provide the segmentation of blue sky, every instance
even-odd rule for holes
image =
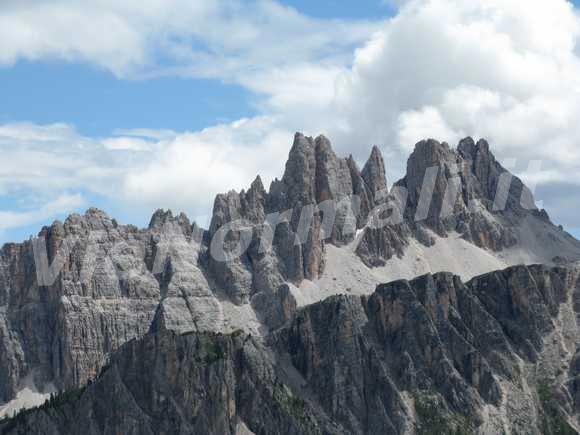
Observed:
[[[321,0],[315,1],[301,0],[295,1],[286,1],[282,3],[292,6],[306,14],[314,17],[325,18],[367,19],[365,18],[375,19],[381,16],[388,16],[393,15],[396,11],[394,3],[381,0],[363,0],[355,2],[344,0]]]
[[[117,129],[129,129],[146,127],[151,129],[196,130],[221,122],[227,122],[256,114],[252,94],[240,86],[227,84],[217,80],[203,79],[195,80],[171,77],[151,79],[138,79],[120,80],[109,72],[90,65],[74,63],[41,61],[37,62],[20,62],[13,67],[0,69],[0,80],[4,104],[0,110],[0,123],[27,121],[43,124],[66,122],[75,125],[80,133],[91,136],[107,136]]]
[[[0,124],[28,122],[41,125],[61,123],[71,124],[80,135],[95,138],[109,137],[120,130],[145,128],[154,130],[197,131],[213,125],[232,122],[241,118],[256,116],[259,112],[256,93],[240,85],[221,78],[180,77],[170,75],[150,78],[138,76],[119,78],[114,72],[88,62],[48,58],[36,60],[19,60],[11,65],[0,67],[0,85],[3,103],[0,109]],[[303,1],[289,1],[284,3],[309,16],[326,19],[375,19],[393,14],[393,9],[381,1],[367,0],[354,5],[351,1]],[[83,191],[84,202],[77,212],[89,206],[99,206],[122,221],[145,225],[153,209],[145,207],[136,212],[125,207],[113,198],[101,196],[92,192]],[[37,233],[41,225],[48,224],[55,218],[64,219],[70,210],[0,233],[0,242],[18,241]],[[0,195],[0,211],[9,212],[13,210],[35,208],[17,195]]]
[[[293,130],[329,134],[340,153],[352,153],[361,162],[373,142],[382,145],[393,179],[400,175],[415,133],[453,139],[467,133],[476,136],[497,136],[499,158],[518,158],[518,165],[525,167],[528,159],[545,159],[544,154],[521,151],[530,139],[509,125],[521,112],[538,116],[533,96],[545,93],[549,101],[562,94],[535,83],[520,88],[521,75],[504,67],[506,77],[478,76],[479,72],[446,73],[445,81],[432,79],[441,64],[463,61],[446,57],[453,39],[431,38],[441,30],[417,27],[430,21],[416,21],[411,11],[395,24],[388,19],[399,13],[391,1],[235,1],[224,7],[199,1],[200,11],[179,10],[185,3],[175,0],[175,11],[167,12],[157,0],[146,0],[151,10],[134,3],[138,13],[120,8],[86,10],[69,8],[75,22],[59,23],[61,11],[48,8],[20,15],[17,7],[0,6],[0,64],[0,148],[10,151],[0,171],[0,243],[24,239],[52,220],[96,205],[120,220],[144,226],[157,206],[181,209],[201,221],[207,219],[213,195],[221,189],[244,187],[259,171],[268,180],[280,174]],[[509,34],[515,45],[529,42],[529,47],[513,49],[531,53],[551,71],[552,51],[575,57],[566,35],[575,34],[577,23],[562,0],[554,8],[530,7],[522,19],[521,34]],[[541,198],[557,220],[577,234],[575,212],[568,193],[578,191],[577,182],[561,174],[576,170],[569,144],[577,139],[573,126],[556,142],[568,158],[549,158],[543,173],[522,174],[538,181]],[[464,90],[474,93],[466,100],[487,102],[497,94],[502,107],[491,117],[488,109],[477,110],[470,118],[457,115],[453,97]],[[548,15],[562,25],[562,35],[554,31],[538,39],[537,16],[550,23]],[[432,9],[447,19],[457,19],[469,30],[471,15],[445,11],[445,6]],[[557,122],[546,122],[535,137],[548,138]],[[515,99],[529,105],[527,111],[506,107]],[[26,19],[39,38],[20,33]],[[419,68],[408,61],[405,54],[425,62]],[[575,100],[557,103],[573,111]],[[505,32],[502,22],[492,22],[498,33]],[[424,56],[421,48],[430,46],[433,56]],[[192,156],[191,166],[183,165],[184,156]],[[45,16],[58,17],[53,28]],[[108,26],[119,21],[124,24],[110,30]],[[499,134],[485,125],[498,125]],[[546,142],[529,145],[538,150]],[[16,167],[23,162],[34,162],[27,167]],[[91,33],[95,25],[100,34]],[[474,51],[469,59],[478,59]]]
[[[0,123],[26,121],[44,124],[63,122],[71,123],[83,134],[91,136],[107,136],[117,129],[149,128],[154,129],[169,129],[177,131],[196,130],[219,123],[233,121],[242,117],[254,116],[258,111],[255,106],[255,96],[242,86],[215,79],[164,77],[149,79],[132,78],[120,80],[110,72],[86,63],[53,61],[21,61],[9,68],[0,68],[0,76],[3,104],[0,110]],[[363,0],[358,2],[333,0],[321,0],[315,1],[298,0],[281,2],[309,16],[326,19],[376,19],[393,15],[394,9],[383,0]]]

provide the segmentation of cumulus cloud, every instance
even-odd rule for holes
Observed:
[[[266,184],[282,171],[292,132],[280,129],[271,117],[257,117],[211,127],[201,131],[180,133],[145,131],[120,131],[121,135],[100,139],[94,139],[81,136],[70,126],[58,124],[51,125],[13,124],[0,126],[0,154],[4,155],[0,169],[0,194],[22,198],[21,202],[38,204],[37,196],[49,198],[48,203],[37,205],[42,211],[37,214],[14,212],[0,213],[0,227],[12,227],[19,218],[23,226],[34,216],[44,216],[65,198],[67,191],[76,190],[89,194],[103,196],[124,204],[128,208],[137,207],[151,210],[160,207],[183,210],[196,215],[204,215],[210,211],[214,194],[220,192],[247,187],[259,173]]]
[[[397,0],[398,13],[387,21],[365,22],[313,19],[272,1],[170,1],[155,0],[118,2],[102,0],[84,6],[74,2],[5,2],[0,9],[0,63],[9,64],[20,59],[56,58],[94,63],[122,77],[175,74],[192,77],[212,77],[242,85],[257,94],[260,116],[193,132],[137,130],[116,132],[111,138],[83,138],[67,125],[36,126],[31,124],[0,125],[0,150],[7,159],[0,167],[0,192],[51,189],[54,193],[76,188],[150,207],[167,206],[205,214],[215,192],[246,186],[260,172],[268,179],[281,173],[293,131],[328,134],[341,154],[353,153],[362,163],[373,143],[383,147],[391,180],[403,174],[406,157],[416,141],[429,136],[455,144],[462,136],[487,137],[500,160],[515,159],[514,170],[539,187],[538,196],[559,222],[577,227],[577,221],[568,204],[579,201],[580,169],[580,52],[579,48],[580,20],[577,10],[566,0]],[[156,62],[159,53],[170,59],[169,65]],[[95,29],[103,29],[103,38],[94,39]],[[541,161],[541,167],[528,162]]]
[[[580,132],[576,121],[580,99],[580,60],[577,49],[580,21],[572,5],[565,1],[522,0],[478,1],[411,0],[404,3],[398,15],[387,23],[369,42],[357,51],[353,68],[345,74],[335,100],[343,107],[342,116],[352,134],[339,137],[339,141],[380,142],[389,147],[399,147],[404,154],[419,139],[430,136],[453,142],[466,135],[489,138],[502,157],[542,159],[546,164],[545,168],[578,166],[580,159]],[[569,171],[560,171],[563,177]]]
[[[247,187],[254,177],[260,174],[266,184],[282,171],[291,132],[281,129],[268,117],[261,118],[243,119],[230,124],[219,125],[194,133],[184,133],[160,144],[158,151],[147,165],[129,170],[123,180],[123,191],[127,198],[139,198],[139,201],[154,207],[159,205],[190,210],[210,211],[213,194],[233,189],[240,190]]]
[[[580,124],[576,121],[580,110],[580,60],[579,53],[580,17],[572,4],[564,0],[545,1],[541,0],[408,0],[400,3],[400,11],[355,52],[353,66],[329,70],[332,84],[320,85],[325,89],[333,88],[332,94],[313,104],[299,104],[287,99],[284,106],[276,103],[281,94],[274,90],[268,102],[271,110],[281,113],[294,125],[301,124],[311,131],[325,131],[343,153],[352,152],[361,160],[365,158],[369,144],[381,144],[387,156],[391,178],[403,175],[406,156],[418,140],[433,137],[454,144],[463,136],[486,137],[500,159],[516,159],[516,169],[530,183],[576,187],[566,189],[566,194],[579,201],[580,169]],[[556,220],[561,216],[567,224],[572,224],[554,201]],[[310,101],[305,86],[302,101]],[[550,208],[550,198],[541,198],[546,206]],[[302,100],[294,93],[294,101]]]

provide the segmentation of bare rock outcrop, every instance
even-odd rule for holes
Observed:
[[[579,268],[518,267],[483,275],[465,284],[453,274],[441,273],[380,285],[371,296],[336,296],[301,309],[264,341],[240,331],[228,334],[190,332],[183,335],[167,329],[163,323],[155,323],[150,332],[141,339],[132,340],[115,352],[98,377],[83,388],[59,395],[37,409],[30,410],[0,424],[2,434],[78,434],[131,433],[236,434],[243,433],[294,434],[318,433],[331,434],[479,434],[491,435],[508,433],[543,434],[577,433],[580,417],[577,405],[577,356],[564,350],[578,347],[577,300],[580,289]]]
[[[448,237],[456,234],[478,247],[494,252],[499,252],[527,244],[529,236],[522,228],[529,226],[540,226],[555,234],[562,245],[568,245],[567,236],[552,223],[544,210],[537,210],[533,195],[520,179],[509,172],[497,161],[486,141],[482,139],[475,143],[472,138],[464,138],[454,150],[446,143],[430,139],[417,143],[407,163],[407,172],[404,178],[395,184],[381,213],[396,217],[378,227],[374,225],[367,226],[357,251],[362,260],[369,266],[380,266],[394,256],[402,257],[409,240],[413,239],[426,246],[433,246],[437,237]],[[578,253],[578,245],[571,249]],[[539,249],[530,247],[524,249]]]

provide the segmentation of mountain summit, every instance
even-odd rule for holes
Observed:
[[[495,434],[503,428],[522,430],[521,422],[531,418],[535,429],[518,433],[538,433],[545,419],[572,422],[577,391],[573,365],[577,333],[575,304],[580,242],[552,223],[544,210],[537,210],[531,192],[496,160],[485,140],[462,139],[456,149],[432,139],[419,142],[409,158],[405,177],[389,186],[385,161],[376,146],[361,171],[352,157],[338,158],[326,136],[312,138],[296,133],[282,179],[275,179],[267,190],[258,176],[248,189],[216,196],[210,227],[206,231],[181,214],[158,210],[145,230],[119,223],[95,208],[42,229],[37,239],[4,246],[0,252],[0,404],[0,414],[26,405],[27,391],[34,390],[37,398],[53,390],[78,392],[20,419],[32,433],[78,433],[74,422],[84,420],[83,433],[166,433],[179,426],[181,433],[260,433],[409,433],[437,422],[450,431],[465,426]],[[531,389],[545,386],[562,400],[546,409]],[[3,433],[22,433],[13,419],[0,427]],[[217,384],[229,398],[226,404],[212,388]],[[120,415],[108,405],[119,402]],[[557,352],[566,356],[558,366]],[[432,414],[441,411],[441,422]]]

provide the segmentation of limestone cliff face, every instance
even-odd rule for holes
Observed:
[[[212,434],[216,435],[252,433],[284,434],[329,433],[332,424],[317,415],[278,378],[276,366],[269,360],[267,350],[253,338],[244,334],[224,335],[194,333],[182,335],[163,330],[148,335],[138,341],[131,341],[115,355],[96,381],[84,389],[54,401],[54,405],[26,417],[25,421],[9,423],[2,427],[3,433],[19,433],[53,435],[66,433],[87,435],[107,433],[126,434]]]
[[[212,239],[225,225],[235,222],[224,246],[234,249],[241,245],[248,248],[244,254],[226,263],[209,258],[209,266],[219,283],[238,304],[248,303],[257,293],[260,300],[271,296],[285,281],[298,285],[304,280],[317,280],[325,271],[325,243],[339,246],[352,245],[363,262],[370,267],[383,266],[393,257],[403,257],[409,245],[415,241],[427,247],[434,245],[436,238],[459,237],[480,248],[496,253],[511,249],[531,250],[542,262],[551,263],[557,248],[539,252],[544,248],[530,245],[525,228],[543,226],[535,232],[545,232],[569,257],[567,261],[580,260],[580,244],[551,223],[545,211],[536,209],[533,197],[520,180],[500,165],[483,139],[476,143],[470,138],[463,139],[455,149],[431,139],[419,142],[408,160],[407,175],[389,190],[385,170],[385,163],[378,148],[374,147],[361,172],[352,158],[337,158],[328,139],[321,135],[315,139],[297,133],[295,137],[282,179],[274,180],[267,192],[259,177],[247,191],[229,193],[217,196],[209,234]],[[271,241],[264,247],[264,238]],[[334,221],[329,226],[326,218]]]
[[[116,352],[96,380],[81,390],[61,396],[42,407],[0,425],[4,434],[82,434],[125,433],[239,434],[244,433],[293,434],[319,433],[336,434],[549,434],[576,433],[579,421],[576,349],[580,346],[577,302],[580,290],[580,268],[517,267],[480,276],[464,285],[458,277],[447,273],[423,276],[411,281],[397,281],[379,286],[371,296],[336,296],[300,310],[283,326],[264,339],[238,332],[228,335],[192,332],[180,335],[157,323],[144,338],[131,341]]]
[[[361,173],[352,157],[339,159],[333,151],[329,140],[322,135],[314,139],[297,133],[293,143],[282,179],[273,181],[267,193],[258,177],[249,190],[218,195],[215,201],[209,236],[213,239],[222,227],[229,224],[233,231],[228,234],[224,246],[228,249],[237,249],[241,243],[248,247],[244,254],[226,263],[208,256],[209,269],[216,278],[220,286],[226,289],[230,297],[240,304],[246,303],[256,296],[259,304],[272,297],[285,282],[300,284],[304,279],[315,280],[323,273],[325,266],[325,242],[340,246],[353,242],[357,230],[363,227],[371,210],[378,204],[381,197],[386,195],[386,184],[384,163],[377,148],[373,149],[371,157]],[[270,240],[264,247],[264,239]]]
[[[403,211],[404,219],[396,225],[384,225],[380,229],[368,228],[357,252],[366,263],[372,266],[381,265],[395,255],[401,256],[410,238],[415,239],[428,247],[434,243],[434,236],[446,237],[454,233],[479,247],[497,252],[524,244],[526,236],[521,234],[520,228],[528,221],[536,221],[549,225],[555,230],[546,212],[537,210],[532,193],[524,186],[521,180],[510,173],[496,160],[485,140],[481,140],[476,143],[470,138],[465,138],[455,149],[431,139],[419,142],[408,160],[406,176],[395,184],[396,189],[403,189],[406,196],[406,206]],[[563,244],[566,235],[560,234]],[[390,201],[397,204],[396,197]]]
[[[352,158],[337,158],[328,139],[322,136],[315,139],[296,133],[282,179],[273,181],[267,193],[258,178],[247,192],[231,192],[216,198],[210,232],[212,236],[224,225],[233,221],[243,221],[255,227],[250,249],[245,256],[227,265],[213,266],[222,268],[225,276],[251,275],[263,268],[267,269],[264,273],[279,276],[278,281],[288,281],[299,283],[304,279],[315,279],[324,271],[324,242],[342,245],[353,240],[357,229],[363,225],[379,194],[378,189],[386,188],[383,161],[375,148],[363,175]],[[253,291],[272,290],[268,284],[261,286],[247,279],[245,284],[231,290],[242,301]],[[271,249],[266,252],[257,252],[260,238],[265,231],[273,231]],[[334,224],[327,228],[323,225],[325,213],[335,213]],[[360,200],[353,204],[352,198],[355,194]],[[264,222],[270,223],[270,227],[264,228]],[[257,282],[269,281],[262,278]]]
[[[238,326],[226,324],[216,289],[199,259],[203,251],[203,232],[183,215],[175,217],[169,212],[157,212],[146,230],[120,225],[100,211],[91,208],[85,215],[72,215],[64,223],[56,222],[50,227],[43,229],[38,239],[18,245],[6,245],[0,253],[0,402],[10,401],[20,389],[22,380],[31,375],[38,388],[51,383],[61,390],[81,385],[96,375],[110,354],[127,341],[146,334],[157,311],[163,311],[168,325],[178,331],[201,330],[228,330]]]
[[[458,277],[444,273],[420,277],[412,281],[399,281],[379,286],[373,295],[361,298],[338,296],[300,311],[292,323],[277,333],[281,352],[288,352],[291,360],[331,418],[342,423],[349,433],[409,433],[409,420],[422,433],[428,433],[435,417],[441,433],[453,433],[454,427],[469,433],[496,434],[506,433],[549,434],[558,423],[574,434],[578,419],[574,398],[576,393],[574,356],[578,345],[577,308],[574,303],[578,295],[578,270],[552,269],[543,266],[521,267],[485,274],[464,285]],[[537,397],[540,390],[546,397]]]
[[[21,378],[33,373],[39,385],[54,381],[61,388],[83,383],[97,373],[106,355],[128,340],[142,335],[146,332],[160,298],[159,285],[153,274],[146,270],[142,261],[146,255],[147,235],[130,227],[121,227],[98,210],[89,210],[85,216],[74,215],[68,218],[64,224],[57,222],[41,232],[42,241],[46,240],[47,264],[62,265],[60,273],[46,277],[47,282],[39,284],[32,241],[19,245],[6,245],[1,252],[0,290],[3,294],[0,319],[0,401],[10,400],[18,389]],[[68,237],[76,242],[70,242],[70,249],[60,249],[62,242]],[[110,250],[116,251],[111,257],[105,253]],[[91,278],[83,279],[83,273]]]

